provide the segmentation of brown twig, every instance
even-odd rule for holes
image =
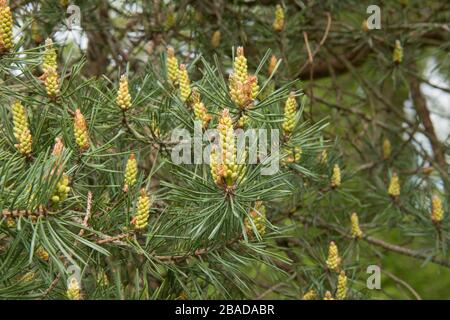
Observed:
[[[424,253],[420,251],[413,250],[408,248],[393,244],[387,242],[368,235],[363,235],[362,240],[390,251],[404,255],[409,256],[416,259],[423,260],[429,260],[434,263],[441,265],[445,267],[450,268],[450,261],[444,258],[440,258],[435,256],[431,257]],[[339,233],[340,235],[350,239],[352,239],[351,235],[347,232],[335,226],[329,224],[319,219],[312,219],[299,215],[297,215],[294,217],[303,223],[307,223],[312,225],[316,227]]]
[[[306,63],[312,64],[313,62],[313,55],[310,48],[308,39],[308,35],[306,31],[304,31],[303,34],[304,39],[308,55],[308,62]]]
[[[87,201],[86,212],[85,217],[82,224],[86,229],[88,225],[88,221],[91,215],[92,199],[92,192],[90,191],[88,192]],[[81,238],[84,235],[85,229],[81,229],[78,234]]]
[[[39,207],[36,211],[22,210],[21,209],[13,210],[3,209],[1,213],[3,217],[38,217],[47,215],[47,210],[43,207]]]
[[[55,278],[47,289],[46,289],[41,297],[41,300],[45,299],[56,286],[58,283],[61,277],[61,273],[58,273]]]
[[[331,27],[331,16],[329,12],[326,12],[327,20],[327,24],[325,29],[324,34],[318,45],[314,51],[312,53],[309,45],[308,36],[305,30],[303,33],[304,41],[305,41],[306,47],[308,54],[308,61],[304,63],[304,64],[300,69],[300,73],[302,73],[305,68],[310,64],[312,65],[314,58],[320,50],[327,38]],[[314,69],[311,65],[311,70],[315,70]]]
[[[309,65],[311,65],[311,71],[315,70],[314,69],[313,65],[312,65],[314,61],[314,57],[319,53],[320,49],[324,44],[328,37],[329,31],[330,33],[331,23],[331,14],[328,12],[326,12],[327,20],[327,26],[325,27],[325,31],[322,37],[322,38],[314,51],[315,52],[311,52],[311,49],[309,45],[308,37],[308,33],[305,31],[303,31],[303,38],[305,42],[306,48],[307,53],[308,51],[308,61],[306,61],[300,69],[299,73],[301,74],[305,68]]]
[[[422,299],[418,293],[414,290],[414,288],[406,282],[393,274],[386,270],[383,270],[383,274],[385,274],[386,275],[397,283],[403,286],[409,291],[411,292],[416,299],[417,300],[422,300]]]
[[[421,91],[420,86],[420,81],[416,77],[410,76],[408,79],[411,95],[413,102],[415,108],[421,120],[425,130],[425,133],[430,142],[433,151],[434,157],[443,172],[447,172],[447,162],[445,158],[445,154],[442,146],[436,134],[431,118],[430,113],[428,109],[426,100]],[[447,180],[449,176],[443,175],[444,180],[446,188],[450,188],[449,182]],[[416,70],[417,68],[414,62],[411,67],[412,70]]]
[[[105,244],[113,242],[123,245],[128,245],[125,243],[120,241],[120,240],[128,237],[132,234],[130,233],[125,233],[115,236],[106,236],[102,239],[96,241],[97,244]]]

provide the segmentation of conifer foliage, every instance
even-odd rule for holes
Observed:
[[[448,84],[433,84],[426,78],[424,61],[432,61],[448,80],[448,5],[431,2],[426,12],[423,1],[402,1],[385,4],[381,30],[369,30],[365,5],[358,1],[170,1],[74,1],[81,13],[79,28],[67,24],[66,11],[70,1],[29,1],[25,4],[0,0],[0,299],[263,299],[334,300],[374,298],[429,298],[418,280],[421,273],[442,271],[444,282],[449,283],[448,146],[437,134],[430,117],[430,102],[422,93],[420,83],[449,94]],[[381,266],[384,289],[372,291],[366,285],[368,265]],[[253,149],[249,138],[243,146],[236,137],[240,133],[263,132],[268,149]],[[401,106],[408,99],[416,114],[412,117]]]

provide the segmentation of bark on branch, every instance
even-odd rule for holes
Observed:
[[[447,165],[444,150],[441,143],[437,137],[433,124],[431,120],[430,114],[425,97],[424,97],[420,88],[420,81],[417,77],[409,76],[408,81],[410,88],[411,95],[415,109],[421,120],[425,130],[427,136],[430,142],[435,160],[439,165],[441,167],[442,171],[447,172]],[[414,62],[411,67],[414,73],[417,73],[417,68]]]

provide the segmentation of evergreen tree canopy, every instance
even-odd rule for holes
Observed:
[[[450,2],[425,0],[379,1],[335,0],[253,0],[213,1],[44,0],[0,1],[0,299],[12,299],[418,299],[449,298],[450,273],[448,201],[449,197],[450,77]],[[245,132],[245,145],[235,138]],[[380,286],[368,278],[375,279],[380,270]]]

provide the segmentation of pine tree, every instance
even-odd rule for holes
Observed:
[[[0,0],[0,299],[210,299],[271,298],[284,299],[447,298],[450,265],[448,248],[449,148],[436,119],[448,124],[448,112],[424,94],[424,86],[448,95],[449,3],[417,0],[384,2],[380,29],[370,29],[365,4],[360,1],[223,1],[213,5],[211,1],[74,1],[81,9],[80,29],[68,30],[65,20],[68,3],[31,0],[24,4]],[[249,129],[266,130],[269,149],[252,153],[250,144],[240,145],[234,135]],[[379,262],[384,272],[383,291],[366,289],[367,266]],[[201,162],[194,147],[195,135],[200,133]],[[443,83],[430,81],[429,70],[437,72]],[[272,163],[277,163],[277,171],[263,174]],[[428,274],[444,271],[430,283]],[[207,136],[215,128],[217,136]],[[70,271],[79,270],[77,278]]]

